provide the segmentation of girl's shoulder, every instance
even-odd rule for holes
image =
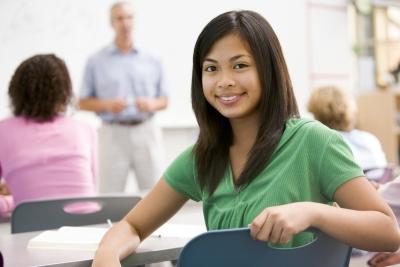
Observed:
[[[7,117],[0,120],[0,125],[12,123],[19,122],[17,121],[21,121],[24,119],[20,117],[10,116],[12,117]]]
[[[313,150],[320,149],[330,142],[341,142],[343,139],[340,134],[336,131],[329,128],[316,120],[300,118],[292,118],[287,121],[285,126],[286,126],[278,147],[279,148],[284,147],[292,149],[296,149],[296,147],[302,147],[302,149]]]
[[[72,130],[78,130],[90,132],[94,132],[96,131],[96,127],[91,124],[87,122],[73,117],[65,116],[58,116],[54,121],[55,124],[64,125],[62,126],[67,127]]]
[[[186,164],[190,162],[193,162],[194,158],[194,151],[195,145],[191,145],[185,149],[176,157],[175,162],[177,162],[181,163]]]
[[[306,135],[311,135],[317,137],[324,137],[334,135],[338,136],[340,135],[337,131],[333,130],[316,120],[304,118],[292,118],[287,121],[285,130],[284,135],[301,135],[299,136]]]
[[[0,120],[0,129],[4,129],[9,131],[19,127],[24,127],[25,124],[26,126],[26,119],[22,117],[16,117],[12,116],[14,117],[10,117]]]

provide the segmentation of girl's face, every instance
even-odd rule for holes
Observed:
[[[203,93],[209,104],[224,116],[229,119],[240,119],[252,117],[258,115],[258,110],[261,94],[261,87],[256,67],[255,61],[246,43],[236,34],[232,33],[218,40],[211,48],[204,60],[202,68],[202,77]]]

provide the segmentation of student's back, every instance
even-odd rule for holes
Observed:
[[[53,55],[37,55],[26,60],[18,67],[12,78],[9,89],[9,94],[14,116],[0,121],[0,178],[4,179],[8,188],[11,192],[11,196],[0,195],[0,216],[10,213],[15,205],[27,200],[59,197],[91,195],[95,193],[97,138],[96,131],[90,126],[63,115],[72,96],[71,83],[67,69],[63,61]]]
[[[350,131],[340,131],[341,135],[349,146],[353,153],[355,160],[363,169],[376,168],[383,168],[387,166],[386,158],[381,145],[379,141],[375,136],[368,132],[359,130],[358,129],[354,129]]]
[[[94,150],[96,139],[95,130],[84,124],[67,117],[59,116],[51,122],[36,122],[17,117],[6,119],[0,122],[0,156],[1,174],[4,178],[11,191],[16,204],[29,199],[36,199],[46,197],[55,197],[63,195],[85,195],[94,193],[95,165],[94,160],[96,156]]]

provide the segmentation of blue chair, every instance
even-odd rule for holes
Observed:
[[[18,204],[12,213],[11,220],[11,233],[19,233],[33,231],[45,230],[58,228],[62,226],[80,226],[94,224],[106,223],[108,219],[112,221],[119,221],[139,202],[141,198],[136,196],[118,195],[105,195],[103,196],[93,196],[38,200],[25,202]]]
[[[235,267],[319,267],[347,267],[350,261],[351,247],[315,229],[306,230],[315,233],[315,239],[310,243],[300,247],[292,248],[273,248],[263,242],[252,239],[249,228],[236,229],[209,231],[194,238],[186,244],[182,251],[178,260],[178,267],[220,267],[224,266]]]

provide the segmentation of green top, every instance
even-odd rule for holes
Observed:
[[[207,190],[201,190],[196,177],[195,163],[192,151],[193,146],[184,151],[169,167],[164,174],[166,182],[178,192],[195,201],[203,201],[203,211],[206,224],[208,230],[245,227],[265,208],[294,202],[309,201],[328,204],[333,201],[333,196],[337,188],[350,179],[364,175],[359,166],[354,162],[352,153],[343,140],[340,134],[315,121],[303,119],[290,119],[286,124],[286,128],[278,145],[265,169],[249,184],[239,190],[235,189],[231,167],[227,169],[223,178],[212,196],[208,196]],[[294,243],[288,246],[305,244],[306,240],[299,234],[294,239]]]

